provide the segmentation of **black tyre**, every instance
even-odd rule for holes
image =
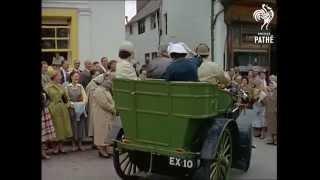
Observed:
[[[118,148],[114,146],[113,152],[113,159],[114,167],[118,176],[125,180],[130,179],[136,179],[136,178],[135,174],[139,172],[140,171],[137,165],[132,161],[131,156],[133,155],[129,154],[132,152],[116,149]],[[117,140],[121,141],[125,138],[123,129],[121,129],[118,134],[116,138]]]
[[[250,126],[248,130],[248,134],[249,142],[247,151],[245,152],[247,152],[246,156],[247,154],[246,158],[247,160],[245,165],[246,165],[244,169],[244,172],[247,172],[250,166],[251,157],[252,151],[252,127]]]
[[[194,180],[225,180],[229,179],[230,170],[231,170],[233,152],[232,151],[232,136],[231,131],[227,128],[226,128],[223,133],[220,140],[219,141],[217,147],[217,151],[214,156],[215,157],[211,160],[202,160],[201,166],[198,171],[194,174],[193,179]]]

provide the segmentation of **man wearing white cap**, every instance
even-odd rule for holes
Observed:
[[[117,62],[116,66],[116,70],[115,74],[116,78],[119,78],[137,80],[138,78],[136,72],[132,64],[132,61],[134,53],[134,47],[132,43],[128,41],[126,41],[122,43],[119,49],[119,56],[120,60]]]
[[[170,44],[168,48],[168,52],[173,61],[168,67],[165,74],[165,79],[168,81],[198,81],[198,76],[197,69],[200,63],[199,63],[193,59],[187,59],[186,56],[188,52],[182,43],[176,43],[174,44]]]

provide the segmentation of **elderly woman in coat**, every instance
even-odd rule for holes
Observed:
[[[88,135],[89,137],[93,137],[93,110],[93,93],[98,86],[102,83],[105,77],[106,73],[104,73],[99,75],[90,81],[86,88],[86,93],[88,98],[87,109],[88,113],[87,124],[86,124],[88,131]]]
[[[52,69],[48,70],[48,74],[51,80],[47,86],[46,86],[45,90],[48,95],[49,99],[50,97],[50,102],[48,106],[49,111],[51,115],[53,123],[56,133],[56,139],[55,139],[57,143],[54,152],[54,154],[62,153],[66,153],[63,147],[63,143],[67,138],[71,138],[73,135],[71,127],[71,123],[68,109],[70,106],[70,102],[68,101],[68,97],[64,87],[60,84],[61,76],[60,72]]]
[[[270,79],[271,81],[269,85],[268,90],[267,97],[265,98],[266,112],[265,116],[266,120],[267,128],[267,144],[271,144],[276,145],[277,143],[277,83],[275,78],[275,81],[271,75]]]
[[[107,158],[111,157],[110,156],[107,152],[108,147],[110,147],[111,141],[110,136],[112,125],[112,121],[114,120],[116,112],[115,109],[115,104],[112,97],[111,92],[112,86],[112,82],[109,78],[105,78],[101,84],[94,90],[92,96],[93,96],[92,103],[93,122],[94,142],[98,150],[99,154],[99,156]]]

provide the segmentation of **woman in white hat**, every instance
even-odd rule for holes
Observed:
[[[119,56],[120,60],[117,62],[116,66],[116,70],[115,74],[116,78],[119,78],[136,80],[138,79],[137,75],[132,63],[133,61],[134,51],[134,47],[132,43],[128,41],[126,41],[122,43],[119,49]]]
[[[182,43],[177,43],[173,44],[171,43],[168,48],[168,52],[173,61],[172,62],[167,68],[165,75],[165,79],[168,81],[198,81],[198,75],[197,71],[198,65],[194,60],[188,58],[188,60],[186,57],[188,53],[188,51],[187,51]]]

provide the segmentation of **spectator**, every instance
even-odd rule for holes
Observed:
[[[55,70],[60,72],[62,64],[62,61],[64,61],[64,57],[63,56],[59,56],[57,57],[53,57],[52,64],[52,68]]]
[[[168,48],[168,51],[169,55],[173,60],[173,62],[167,67],[165,75],[165,79],[168,81],[198,81],[198,74],[197,72],[198,64],[196,64],[196,60],[194,59],[186,59],[186,56],[188,53],[184,46],[180,43],[175,43],[177,44],[170,44]]]
[[[223,69],[216,63],[211,61],[208,57],[209,57],[210,49],[206,44],[199,44],[196,49],[196,53],[200,55],[203,60],[203,62],[199,68],[198,71],[199,80],[209,82],[210,84],[217,85],[218,83],[220,84],[227,85],[229,82],[227,78],[225,76]]]
[[[266,99],[265,97],[266,114],[265,119],[266,117],[267,131],[267,139],[266,143],[269,144],[276,145],[277,143],[277,87],[276,76],[270,76],[270,84],[268,88],[268,91]]]
[[[122,43],[119,49],[119,56],[120,60],[117,62],[116,69],[117,69],[115,74],[117,79],[118,78],[128,79],[137,80],[138,78],[136,72],[131,62],[133,61],[134,47],[132,43],[128,41],[126,41]]]
[[[68,84],[69,82],[69,74],[70,76],[69,69],[69,62],[66,60],[62,61],[62,63],[61,72],[60,70],[61,74],[61,78],[62,76],[61,83],[65,88]]]
[[[152,60],[148,65],[146,69],[147,69],[147,78],[158,79],[160,79],[165,76],[166,68],[170,65],[172,61],[169,57],[167,50],[167,46],[169,45],[161,45],[159,51],[160,56]]]
[[[80,85],[81,83],[83,87],[86,88],[87,84],[91,81],[92,77],[91,73],[92,67],[92,63],[88,60],[87,60],[83,63],[85,64],[85,68],[80,74]]]
[[[98,61],[94,61],[96,62],[93,62],[93,66],[91,70],[92,79],[96,77],[102,73],[100,72],[104,73],[102,72],[104,71],[100,71],[100,66]]]
[[[51,157],[47,155],[45,148],[45,144],[49,142],[54,140],[56,137],[55,131],[52,120],[51,116],[48,109],[49,101],[47,93],[44,90],[42,86],[42,96],[41,94],[42,100],[42,112],[41,110],[42,120],[42,158],[44,159],[48,159]]]
[[[254,101],[253,108],[256,114],[256,116],[257,117],[253,118],[253,123],[252,127],[254,128],[254,136],[256,137],[260,137],[260,139],[264,139],[265,137],[266,126],[265,115],[265,107],[264,100],[266,96],[263,85],[263,81],[260,79],[256,79],[254,82],[255,87],[253,91],[253,97]]]
[[[268,83],[267,82],[266,71],[264,69],[262,69],[259,75],[259,76],[261,79],[263,83],[263,86],[266,90],[267,86]]]
[[[100,84],[101,84],[104,79],[106,74],[104,73],[105,74],[101,74],[95,78],[91,80],[89,84],[87,85],[86,89],[86,93],[88,97],[88,102],[87,107],[88,117],[86,123],[87,134],[89,137],[93,137],[94,133],[93,135],[93,102],[93,93],[98,86]]]
[[[252,85],[253,81],[253,71],[251,68],[248,72],[248,77],[247,75],[249,87],[250,85],[252,88],[253,84]]]
[[[139,72],[139,78],[142,79],[146,79],[147,77],[147,64],[146,64],[142,65],[142,66]]]
[[[111,60],[108,64],[108,68],[110,72],[116,72],[116,67],[117,61],[115,60]]]
[[[93,121],[94,139],[94,143],[97,147],[98,148],[99,156],[106,158],[110,158],[110,153],[108,153],[108,149],[112,143],[110,137],[111,130],[112,126],[112,122],[114,119],[116,114],[114,101],[113,101],[111,93],[112,85],[112,81],[109,79],[104,79],[102,83],[94,90],[93,95],[93,110],[92,108],[93,114]],[[105,138],[108,137],[107,139]]]
[[[41,75],[41,81],[42,87],[46,87],[49,82],[50,82],[50,78],[47,73],[48,71],[48,65],[46,61],[42,61],[41,64],[42,64]]]
[[[56,133],[56,146],[54,152],[56,154],[60,153],[65,153],[65,151],[63,147],[63,141],[64,141],[68,138],[72,137],[72,133],[69,113],[68,109],[70,106],[65,89],[60,83],[61,79],[61,73],[58,73],[60,72],[55,70],[51,70],[47,72],[49,76],[50,76],[51,80],[45,89],[47,93],[50,100],[50,102],[48,108],[52,118],[53,123]]]
[[[80,69],[80,61],[76,60],[75,59],[74,67],[73,71],[80,73],[82,72]]]
[[[242,89],[247,92],[251,91],[250,90],[249,83],[249,81],[247,77],[242,77],[240,86],[241,88]]]
[[[233,82],[234,78],[235,80],[235,72],[234,68],[230,68],[229,73],[228,71],[229,74],[229,76]]]
[[[113,80],[115,78],[116,68],[117,61],[115,60],[111,60],[108,64],[108,72],[107,72],[109,75],[111,80]]]
[[[108,67],[108,58],[106,57],[102,57],[100,61],[100,65],[99,63],[97,69],[100,73],[100,74],[105,73],[107,72],[109,68]]]
[[[69,100],[71,104],[70,114],[73,133],[72,148],[73,151],[77,151],[79,149],[84,152],[84,148],[82,146],[82,142],[83,138],[85,135],[85,119],[87,116],[85,108],[87,101],[88,101],[87,96],[83,87],[80,83],[79,85],[80,74],[78,72],[74,71],[70,74],[71,82],[71,83],[67,85],[66,90]],[[77,143],[78,149],[76,146]]]

